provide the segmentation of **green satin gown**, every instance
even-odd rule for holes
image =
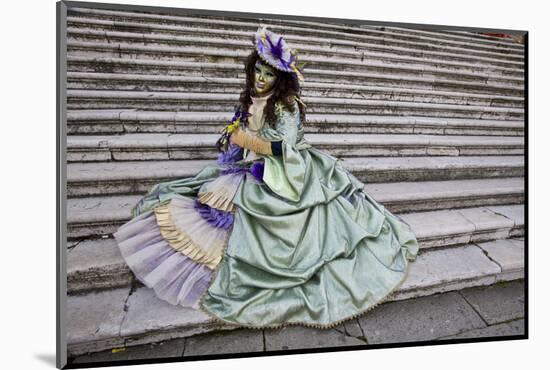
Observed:
[[[215,268],[212,279],[200,300],[200,309],[217,320],[245,327],[264,328],[296,324],[324,328],[328,328],[364,313],[387,298],[402,282],[406,276],[409,262],[414,260],[418,252],[418,242],[410,227],[363,191],[364,184],[343,167],[339,159],[314,148],[305,141],[303,128],[296,105],[295,113],[282,109],[277,109],[277,121],[274,127],[264,126],[259,134],[266,140],[282,140],[282,156],[264,156],[263,182],[254,181],[248,176],[241,182],[233,199],[234,209],[234,222],[221,261]],[[134,215],[139,215],[177,196],[195,197],[201,186],[219,176],[223,167],[212,163],[193,177],[159,184],[134,208]]]

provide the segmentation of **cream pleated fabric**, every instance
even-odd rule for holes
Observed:
[[[263,127],[265,123],[265,115],[263,114],[267,101],[272,95],[272,93],[262,97],[251,97],[253,103],[250,106],[248,111],[251,115],[248,119],[248,126],[244,131],[248,133],[257,136],[259,135],[259,132]],[[245,156],[244,160],[248,162],[260,158],[254,151],[245,150]]]
[[[210,182],[204,183],[201,187],[198,194],[198,200],[202,203],[214,208],[224,211],[230,212],[234,211],[232,200],[238,187],[244,176],[243,172],[242,173],[228,174],[219,177]]]

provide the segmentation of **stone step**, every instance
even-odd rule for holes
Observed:
[[[400,213],[481,206],[490,206],[520,204],[524,202],[524,178],[498,178],[461,180],[385,183],[366,184],[365,191],[391,211]],[[138,195],[101,196],[77,198],[69,198],[67,207],[68,238],[104,237],[115,232],[119,227],[131,218],[131,211],[141,198],[143,194]],[[519,217],[519,215],[514,215],[510,217]]]
[[[138,202],[144,194],[139,195],[103,196],[76,198],[69,198],[67,204],[67,235],[69,239],[74,238],[83,238],[106,237],[113,233],[123,224],[132,218],[132,209]]]
[[[144,287],[134,288],[127,287],[78,295],[69,296],[67,301],[68,343],[68,353],[73,356],[89,352],[97,352],[106,349],[131,346],[188,336],[220,329],[236,329],[235,325],[215,325],[207,315],[200,311],[171,305],[157,298],[151,289]],[[469,244],[453,248],[435,249],[422,252],[411,266],[408,276],[389,301],[425,296],[436,293],[493,284],[499,281],[506,281],[523,277],[524,246],[521,240],[508,239],[478,244]]]
[[[67,90],[67,109],[128,109],[184,111],[232,111],[239,98],[239,94],[193,93],[126,91],[90,90]],[[308,112],[320,114],[362,114],[385,115],[411,115],[433,117],[489,119],[514,120],[523,120],[525,109],[502,107],[488,107],[450,104],[439,104],[363,99],[348,99],[321,97],[304,97],[303,100],[307,107]]]
[[[422,250],[504,239],[510,237],[521,237],[524,232],[524,206],[520,204],[508,204],[500,206],[491,206],[419,212],[399,214],[414,230]],[[134,278],[125,263],[114,240],[109,234],[97,239],[85,239],[73,242],[68,251],[68,293],[80,293],[91,290],[108,289],[127,286],[133,282]],[[102,205],[86,214],[71,214],[73,218],[103,220],[109,219],[112,224],[112,232],[116,231],[120,225],[130,219],[130,207],[115,211],[115,215],[101,214],[101,210],[115,209],[114,206]],[[123,221],[121,216],[124,210],[128,213]],[[119,204],[124,202],[119,200]],[[387,208],[392,209],[391,205]]]
[[[455,157],[443,156],[441,157],[392,157],[343,158],[343,166],[365,183],[373,183],[407,181],[426,181],[460,179],[516,177],[524,176],[524,156],[461,156]],[[143,193],[147,191],[158,182],[193,176],[204,167],[216,163],[211,160],[171,160],[167,161],[141,161],[68,163],[67,168],[67,193],[68,197],[113,194]]]
[[[512,235],[516,237],[523,235],[523,205],[513,205],[509,204],[501,207],[507,207],[508,211],[504,217],[497,206],[466,208],[450,210],[429,211],[406,214],[400,214],[413,228],[416,234],[422,250],[433,248],[447,247],[471,243],[498,240],[506,238]],[[122,258],[115,240],[106,234],[102,239],[88,239],[77,242],[68,252],[68,293],[74,294],[92,290],[109,289],[128,286],[134,281],[134,277]],[[493,251],[495,255],[499,251]],[[116,231],[117,227],[112,230]]]
[[[464,49],[440,48],[436,45],[423,45],[423,50],[413,50],[409,48],[373,45],[351,42],[343,42],[329,38],[325,39],[306,37],[299,40],[286,40],[300,52],[300,60],[314,66],[327,58],[337,57],[361,61],[422,66],[429,68],[450,68],[466,73],[485,72],[489,69],[497,76],[522,77],[523,54],[506,54],[487,52],[473,52]],[[67,34],[69,45],[75,50],[82,50],[83,46],[79,42],[101,43],[112,45],[120,44],[126,47],[133,45],[151,46],[155,50],[164,47],[177,49],[187,46],[204,48],[205,54],[209,54],[217,49],[230,49],[248,54],[252,46],[251,41],[252,33],[242,32],[238,35],[232,35],[224,31],[213,32],[209,29],[189,28],[186,35],[163,34],[154,32],[130,32],[112,31],[100,26],[96,29],[87,27],[67,27]],[[430,52],[435,47],[441,52]],[[97,46],[89,45],[97,50]],[[495,66],[501,68],[495,70]]]
[[[367,184],[364,189],[375,199],[386,207],[392,212],[397,213],[426,211],[481,206],[509,205],[520,204],[524,203],[524,186],[525,180],[522,176],[514,178],[496,178],[465,180],[406,182],[382,183]]]
[[[92,20],[98,20],[112,23],[119,30],[133,30],[145,27],[151,30],[166,27],[181,28],[185,27],[202,28],[227,32],[244,32],[248,34],[255,32],[260,24],[268,26],[270,30],[283,34],[287,37],[315,37],[342,40],[353,40],[357,42],[368,42],[384,44],[394,46],[412,46],[422,49],[429,45],[435,45],[453,50],[457,49],[463,52],[474,51],[516,55],[523,52],[522,46],[504,39],[480,38],[478,34],[468,33],[458,35],[442,31],[427,31],[411,28],[404,28],[381,26],[332,24],[325,22],[267,19],[263,18],[250,19],[237,17],[212,17],[196,15],[170,15],[78,8],[70,8],[69,13],[69,22],[88,23]]]
[[[430,30],[410,29],[401,27],[371,26],[364,26],[364,28],[375,28],[382,29],[397,34],[408,36],[411,32],[420,36],[425,37],[431,40],[443,39],[452,40],[456,42],[466,42],[470,45],[477,45],[483,49],[488,47],[496,50],[505,49],[515,50],[517,52],[524,50],[524,46],[521,44],[511,39],[485,35],[480,33],[468,31],[456,31],[444,29],[434,31]]]
[[[443,340],[497,337],[508,340],[510,336],[524,336],[526,332],[525,319],[525,297],[526,285],[523,279],[503,281],[495,285],[475,287],[405,300],[384,303],[367,314],[340,324],[328,330],[298,326],[262,330],[244,329],[212,332],[189,337],[87,354],[81,356],[69,357],[69,365],[88,366],[107,361],[121,364],[129,360],[149,361],[158,358],[170,358],[180,362],[201,355],[203,359],[216,358],[215,355],[273,351],[302,350],[311,348],[324,349],[346,346],[360,346],[401,342],[438,341]]]
[[[405,54],[421,51],[427,55],[454,54],[470,55],[493,58],[512,56],[517,58],[523,56],[524,50],[515,44],[495,46],[442,40],[435,37],[427,37],[416,39],[410,37],[412,29],[402,29],[400,33],[387,33],[378,30],[370,29],[368,34],[361,35],[356,32],[365,28],[349,28],[347,32],[325,31],[313,28],[282,27],[266,19],[262,24],[273,30],[277,29],[284,34],[286,40],[293,45],[303,44],[333,47],[346,47],[358,50],[364,49],[382,51],[399,52]],[[133,20],[109,20],[86,17],[68,16],[67,21],[69,29],[82,30],[98,30],[140,33],[151,35],[169,35],[173,37],[184,36],[204,36],[209,35],[234,40],[243,40],[250,41],[251,34],[257,30],[257,25],[247,26],[239,26],[243,22],[226,21],[222,24],[216,24],[209,20],[189,17],[185,24],[173,25],[155,22],[141,22]],[[403,35],[405,39],[394,38],[395,35]],[[233,23],[233,27],[225,27]]]
[[[141,74],[93,73],[87,72],[67,72],[67,89],[74,90],[107,90],[130,91],[142,91],[200,93],[224,93],[239,94],[242,89],[243,80],[238,78],[191,76],[165,76]],[[431,103],[482,106],[524,108],[524,98],[520,97],[489,94],[476,94],[460,92],[399,88],[388,86],[376,86],[352,84],[338,84],[318,82],[304,82],[301,97],[359,98],[389,101],[409,101],[423,103]]]
[[[512,48],[518,50],[524,50],[524,45],[516,39],[493,36],[480,32],[465,31],[455,30],[439,30],[438,33],[444,35],[446,34],[454,38],[456,37],[469,39],[475,42],[481,43],[485,45],[492,45],[498,47],[508,48]],[[511,35],[509,36],[519,36],[517,35]]]
[[[411,40],[415,39],[427,42],[437,42],[451,46],[455,46],[458,44],[468,47],[481,50],[485,50],[489,47],[495,51],[502,49],[510,49],[516,51],[523,48],[515,42],[501,38],[489,37],[483,36],[485,41],[479,39],[480,34],[469,32],[464,32],[460,34],[443,29],[437,30],[424,30],[420,28],[390,27],[385,25],[381,26],[376,26],[365,24],[354,25],[350,24],[343,25],[337,21],[330,24],[325,21],[321,22],[294,20],[279,20],[279,24],[302,26],[300,27],[317,28],[328,27],[343,32],[347,31],[353,33],[360,34],[366,31],[370,33],[374,31],[378,33],[405,40]],[[204,16],[204,18],[216,18],[214,17]]]
[[[130,286],[131,284],[135,283],[135,277],[125,262],[115,241],[113,238],[104,238],[106,239],[87,240],[76,243],[67,253],[67,292],[70,294],[80,294],[87,291],[110,289]]]
[[[436,79],[447,79],[468,82],[475,82],[482,83],[486,81],[499,85],[521,87],[525,84],[523,77],[495,75],[484,72],[461,71],[451,67],[447,68],[424,66],[415,61],[415,64],[406,64],[385,56],[375,60],[366,59],[362,53],[355,52],[355,55],[347,55],[340,52],[337,56],[328,52],[324,54],[305,54],[300,60],[308,64],[304,72],[308,77],[311,70],[316,70],[355,73],[376,73],[407,77],[418,76],[428,77]],[[242,66],[245,58],[250,54],[250,46],[239,48],[229,46],[227,40],[225,48],[221,46],[215,46],[209,47],[197,45],[179,46],[131,43],[127,42],[111,43],[96,41],[90,41],[68,40],[67,45],[67,51],[70,56],[105,57],[128,59],[146,59],[164,61],[191,62],[223,62]]]
[[[321,115],[308,113],[304,127],[306,133],[311,133],[402,134],[465,135],[524,136],[524,125],[523,121],[434,118],[411,116],[339,115]],[[219,133],[221,127],[225,126],[233,116],[233,112],[172,112],[125,110],[72,110],[67,113],[68,120],[67,125],[68,133],[81,135],[94,134],[137,133],[187,133],[191,134],[204,133]]]
[[[524,154],[524,137],[503,136],[457,136],[406,134],[399,135],[391,134],[312,134],[307,135],[307,141],[317,148],[337,157],[402,156],[445,156],[520,155]],[[67,136],[67,161],[72,162],[183,159],[216,159],[219,154],[215,144],[220,134],[179,134],[157,133],[139,133],[135,134],[92,136]]]
[[[449,210],[442,210],[408,213],[400,215],[413,229],[417,237],[422,243],[423,248],[429,248],[494,240],[523,235],[524,229],[524,205],[500,205]]]
[[[524,241],[516,238],[507,239],[471,244],[453,248],[433,249],[419,255],[418,260],[411,265],[409,275],[393,298],[395,300],[407,299],[477,286],[491,285],[500,281],[510,281],[524,278],[525,252]]]
[[[494,79],[489,76],[473,76],[478,81],[459,79],[456,74],[446,77],[430,75],[421,69],[415,69],[413,73],[396,75],[392,73],[337,70],[308,68],[306,78],[308,82],[315,82],[335,84],[358,84],[372,86],[385,86],[428,90],[501,95],[520,97],[524,95],[523,83],[516,81],[512,84],[500,79]],[[236,63],[235,60],[223,61],[222,57],[211,58],[206,61],[181,61],[146,59],[136,57],[128,58],[122,58],[118,56],[98,55],[93,56],[69,55],[67,60],[69,72],[103,72],[119,74],[152,74],[166,76],[204,77],[213,78],[219,77],[234,78],[239,78],[242,82],[245,77],[242,62]],[[333,62],[338,62],[334,57]],[[351,62],[347,60],[342,62]]]
[[[114,238],[82,240],[68,251],[67,289],[69,294],[81,294],[88,291],[120,288],[135,284],[141,285],[135,278],[122,257]],[[415,221],[424,216],[434,223],[434,228],[440,226],[441,230],[433,230],[430,237],[418,236],[418,240],[423,251],[436,247],[446,247],[457,245],[467,244],[469,238],[487,246],[487,253],[493,260],[497,259],[505,261],[499,254],[498,249],[490,245],[502,245],[501,239],[512,232],[511,224],[509,219],[504,219],[494,212],[490,215],[495,219],[490,219],[484,208],[474,209],[455,210],[451,212],[423,212],[414,217]],[[421,228],[427,225],[417,222],[419,230],[425,235],[429,233]],[[514,275],[517,272],[513,268],[509,268],[510,275]],[[523,235],[518,231],[517,226],[513,233],[517,236]],[[475,232],[464,218],[474,224]],[[434,237],[433,233],[438,234],[438,240]],[[515,206],[522,210],[524,208]],[[497,240],[493,238],[502,238]]]

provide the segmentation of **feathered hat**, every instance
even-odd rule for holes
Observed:
[[[255,47],[262,60],[278,70],[295,74],[299,81],[303,81],[303,75],[296,65],[296,57],[297,51],[290,48],[281,35],[278,35],[270,31],[265,27],[259,27],[255,35]]]

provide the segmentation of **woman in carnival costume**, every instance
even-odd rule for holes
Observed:
[[[140,281],[154,290],[158,297],[173,304],[201,310],[217,321],[252,328],[271,328],[296,324],[321,328],[328,328],[364,313],[387,298],[405,278],[409,264],[418,254],[418,243],[410,227],[363,191],[364,184],[344,168],[338,159],[312,147],[304,138],[305,105],[299,97],[302,74],[297,65],[297,55],[280,36],[260,27],[254,36],[254,49],[245,62],[246,85],[232,121],[224,130],[217,144],[221,152],[216,162],[203,168],[196,176],[158,184],[134,207],[134,218],[122,226],[114,235],[125,260]]]

